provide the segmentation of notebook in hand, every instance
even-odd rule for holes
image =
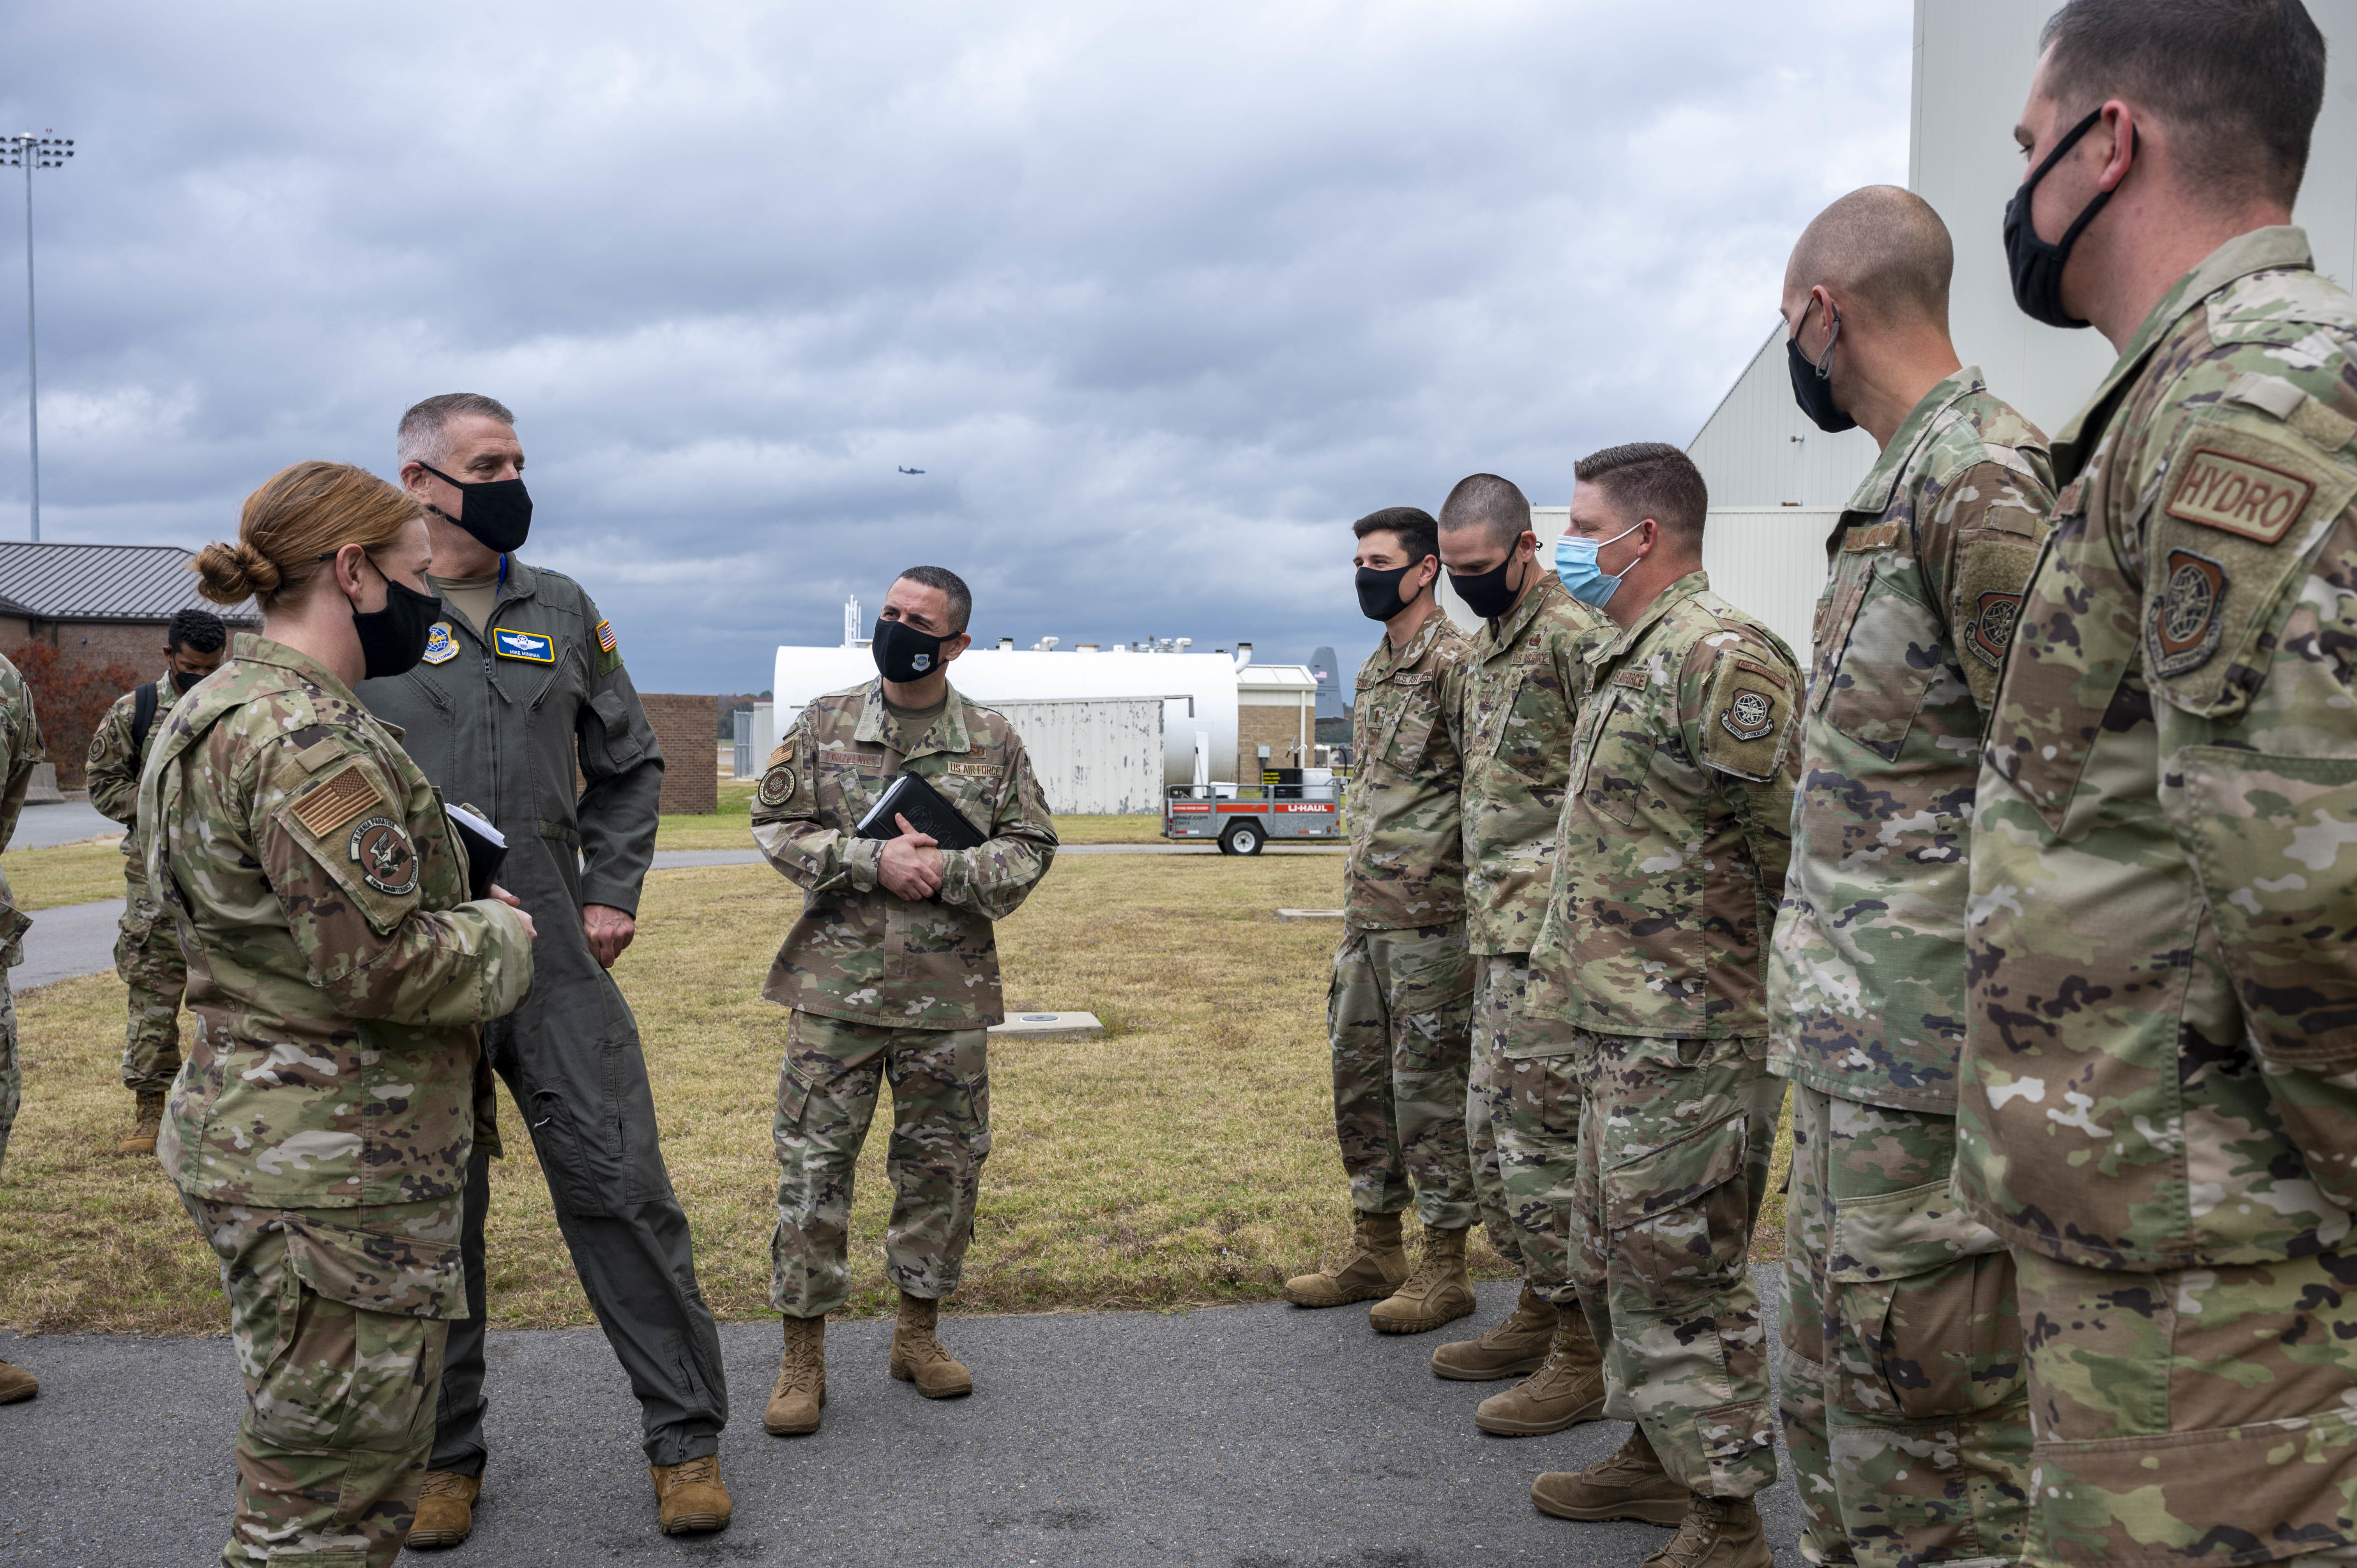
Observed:
[[[986,840],[959,811],[920,777],[908,772],[899,775],[857,825],[856,837],[888,841],[902,835],[897,818],[904,815],[916,830],[933,838],[942,849],[968,850],[980,846]]]
[[[446,804],[446,812],[468,856],[469,899],[485,899],[508,851],[502,832],[489,821],[465,807]]]

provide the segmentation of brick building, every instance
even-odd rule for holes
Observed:
[[[258,629],[259,617],[250,603],[231,610],[210,603],[198,595],[192,552],[173,546],[0,542],[0,652],[37,639],[55,649],[67,665],[98,667],[116,662],[132,664],[150,679],[161,669],[164,629],[178,610],[195,607],[220,614],[234,631]]]
[[[720,699],[714,695],[641,693],[640,699],[665,760],[660,811],[666,814],[712,813],[717,810],[716,731]]]
[[[1262,747],[1265,747],[1267,768],[1301,768],[1314,763],[1318,681],[1308,666],[1282,664],[1245,664],[1237,671],[1237,754],[1235,780],[1251,785],[1260,781]]]

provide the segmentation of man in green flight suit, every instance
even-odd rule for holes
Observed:
[[[425,506],[434,547],[434,585],[446,607],[419,664],[397,678],[365,681],[356,691],[372,713],[403,727],[404,747],[449,800],[486,811],[508,843],[500,878],[539,920],[535,983],[519,1010],[485,1029],[484,1055],[522,1109],[573,1265],[641,1407],[641,1437],[666,1534],[716,1530],[728,1516],[716,1451],[728,1410],[716,1327],[697,1287],[689,1224],[668,1177],[635,1018],[608,971],[635,935],[634,912],[657,832],[663,760],[608,623],[578,583],[518,558],[533,516],[512,413],[491,398],[458,392],[426,399],[404,413],[396,435],[402,484]],[[481,1124],[468,1177],[464,1237],[469,1315],[449,1328],[432,1462],[411,1547],[451,1546],[467,1538],[484,1475],[485,1221],[497,1136],[488,1073],[479,1093]]]
[[[1789,650],[1764,626],[1712,592],[1700,563],[1708,498],[1701,474],[1678,447],[1641,442],[1582,458],[1555,571],[1570,593],[1601,607],[1620,630],[1587,646],[1581,725],[1573,746],[1546,913],[1533,950],[1528,1012],[1566,1036],[1582,1106],[1573,1187],[1553,1219],[1568,1239],[1579,1300],[1603,1353],[1608,1414],[1636,1423],[1620,1452],[1583,1472],[1541,1475],[1532,1495],[1543,1510],[1572,1520],[1637,1518],[1680,1527],[1650,1563],[1686,1568],[1766,1568],[1770,1559],[1752,1496],[1776,1477],[1764,1326],[1747,1255],[1767,1176],[1783,1085],[1766,1072],[1765,955],[1787,869],[1801,680]]]
[[[1781,1408],[1813,1561],[1892,1568],[2019,1555],[2029,1488],[2029,1432],[2011,1262],[1999,1236],[1962,1212],[1949,1192],[1965,977],[1964,938],[1976,747],[2051,496],[2043,435],[1958,361],[1945,326],[1953,249],[1944,223],[1920,196],[1886,185],[1845,195],[1811,223],[1791,254],[1782,300],[1800,405],[1822,429],[1867,428],[1881,451],[1826,542],[1833,569],[1816,610],[1813,694],[1803,717],[1792,862],[1770,963],[1771,1069],[1793,1081],[1794,1144],[1781,1316]]]
[[[2051,17],[2018,132],[2029,171],[2006,224],[2018,305],[2038,321],[2098,328],[2119,357],[2087,404],[2055,437],[2053,529],[2028,587],[1983,752],[1972,860],[1955,1179],[1960,1197],[2014,1250],[2036,1439],[2029,1562],[2042,1564],[2343,1563],[2357,1548],[2357,300],[2315,270],[2305,233],[2288,223],[2326,88],[2325,40],[2298,0],[2072,0]]]
[[[123,843],[126,895],[115,951],[117,972],[126,983],[128,1015],[122,1077],[135,1097],[135,1126],[117,1147],[122,1154],[154,1153],[170,1084],[181,1065],[178,1017],[187,980],[176,924],[166,916],[146,887],[135,808],[140,769],[176,699],[218,668],[225,656],[228,630],[221,618],[210,611],[187,607],[176,613],[166,630],[164,676],[117,699],[94,730],[85,768],[92,807],[126,826]]]
[[[761,994],[790,1011],[773,1135],[781,1169],[770,1300],[784,1316],[780,1369],[764,1414],[765,1430],[780,1436],[815,1432],[826,1397],[823,1321],[848,1298],[847,1232],[855,1169],[886,1076],[892,1085],[895,1115],[886,1171],[896,1194],[885,1243],[886,1273],[899,1293],[888,1370],[929,1399],[969,1394],[972,1376],[938,1341],[938,1304],[957,1287],[972,1234],[982,1165],[991,1148],[985,1031],[1005,1015],[993,923],[1015,912],[1049,868],[1058,840],[1020,736],[1003,714],[968,701],[949,683],[946,668],[969,646],[970,591],[954,573],[921,565],[900,574],[888,592],[870,643],[880,678],[810,702],[770,757],[752,807],[753,838],[768,860],[804,892],[803,908],[779,951]],[[922,779],[982,840],[973,848],[944,847],[897,814],[890,837],[864,836],[858,825],[903,772]]]

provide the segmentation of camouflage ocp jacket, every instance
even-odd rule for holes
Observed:
[[[1709,590],[1707,575],[1696,570],[1669,585],[1634,624],[1589,647],[1579,731],[1573,749],[1546,911],[1534,950],[1527,1007],[1533,1016],[1595,1033],[1678,1038],[1755,1037],[1766,1034],[1765,954],[1789,864],[1792,802],[1798,765],[1794,716],[1801,682],[1791,653],[1771,631]]]
[[[138,804],[150,888],[178,922],[197,1036],[170,1098],[157,1155],[182,1191],[206,1200],[318,1211],[447,1201],[455,1268],[456,1216],[471,1148],[479,1026],[516,1007],[533,980],[532,944],[520,916],[501,903],[468,901],[466,863],[435,789],[337,675],[307,655],[255,634],[237,634],[227,663],[178,703],[143,775]]]
[[[1459,800],[1462,779],[1461,700],[1470,644],[1443,612],[1436,609],[1405,648],[1394,651],[1386,636],[1363,663],[1357,677],[1353,733],[1360,740],[1348,798],[1351,840],[1345,877],[1345,924],[1355,930],[1414,929],[1448,924],[1464,914],[1464,848]]]
[[[880,680],[812,701],[770,757],[752,808],[753,839],[770,862],[805,892],[804,908],[776,957],[761,993],[780,1004],[848,1021],[920,1029],[968,1029],[999,1023],[1005,1015],[993,921],[1015,913],[1051,865],[1058,837],[1020,737],[1004,715],[969,702],[951,687],[944,707],[920,736],[905,736],[883,701]],[[917,774],[963,814],[987,842],[968,851],[942,850],[944,879],[935,898],[911,902],[887,892],[877,881],[883,842],[855,836],[856,823],[901,771]]]
[[[2314,271],[2305,234],[2276,226],[2231,240],[2179,281],[2154,308],[2085,409],[2056,437],[2054,526],[2027,593],[1983,756],[1969,905],[1970,990],[1954,1178],[1959,1196],[2013,1244],[2087,1267],[2142,1271],[2255,1263],[2350,1248],[2357,1176],[2357,301]]]
[[[0,656],[0,850],[5,850],[23,808],[32,771],[45,756],[31,695],[17,669],[4,656]],[[13,967],[25,961],[21,937],[31,922],[15,908],[4,869],[0,871],[0,967]]]
[[[1833,1094],[1867,1103],[1952,1115],[1964,1016],[1964,923],[1972,808],[1980,735],[2052,493],[2043,435],[1987,391],[1976,369],[1964,369],[1932,387],[1901,424],[1850,500],[1828,542],[1832,571],[1816,609],[1814,664],[1803,722],[1792,853],[1770,968],[1773,1070]]]
[[[1602,614],[1572,596],[1542,561],[1532,563],[1543,575],[1508,615],[1484,626],[1474,639],[1465,680],[1463,820],[1469,950],[1480,955],[1531,951],[1546,908],[1549,875],[1581,697],[1582,654],[1591,639],[1613,629]]]
[[[127,880],[144,886],[143,858],[136,830],[136,806],[139,779],[144,762],[164,731],[178,693],[167,670],[155,682],[156,707],[144,745],[135,749],[132,740],[137,694],[135,690],[116,698],[93,732],[84,769],[92,807],[128,828],[122,842]]]

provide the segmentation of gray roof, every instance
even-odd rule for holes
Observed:
[[[250,601],[232,609],[212,605],[199,596],[192,553],[176,546],[65,543],[0,542],[0,613],[72,621],[163,622],[182,607],[211,609],[228,620],[250,622],[259,619]]]

